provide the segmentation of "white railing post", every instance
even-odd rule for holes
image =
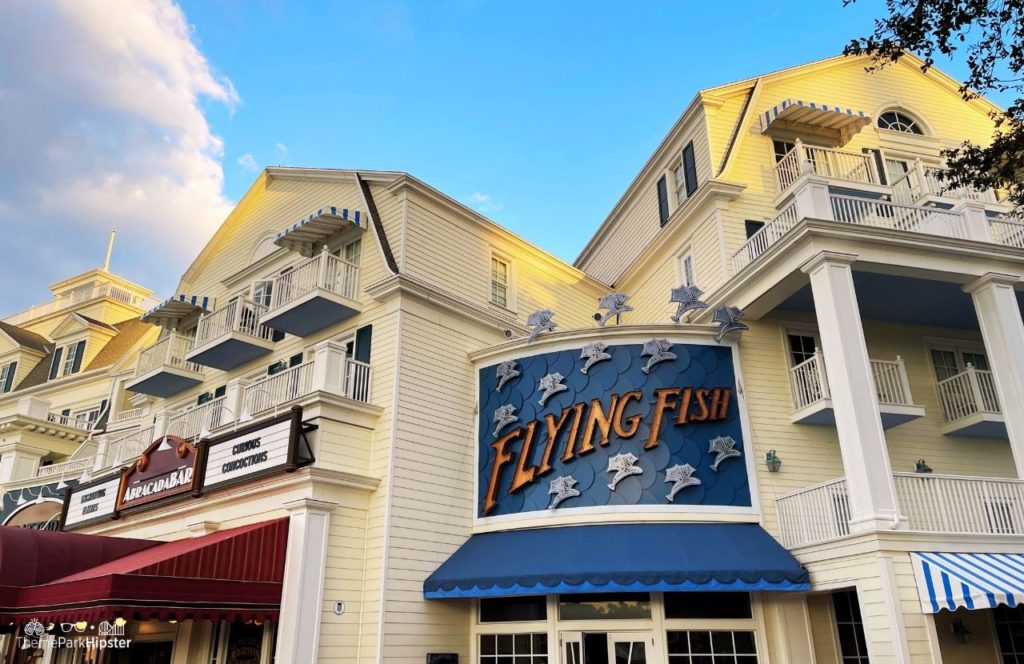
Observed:
[[[337,342],[330,340],[326,340],[314,345],[312,389],[316,391],[322,391],[339,395],[345,395],[345,347]]]
[[[94,461],[92,469],[93,473],[98,472],[105,468],[108,455],[109,445],[109,436],[106,434],[102,434],[96,437],[97,443],[97,449],[93,461]]]
[[[989,221],[984,203],[973,200],[963,200],[954,207],[953,211],[960,214],[964,220],[966,228],[967,239],[983,242],[994,242]]]
[[[975,407],[973,412],[981,412],[984,408],[984,402],[981,387],[976,369],[972,364],[968,363],[965,371],[968,381],[969,387],[971,391],[972,399]]]
[[[833,216],[827,181],[824,177],[813,175],[806,175],[794,186],[792,198],[796,205],[798,219],[811,218],[817,219],[832,220]]]
[[[814,165],[808,160],[803,142],[800,138],[796,138],[794,142],[794,149],[796,153],[796,160],[798,176],[814,172]]]
[[[234,378],[227,381],[225,392],[225,399],[223,403],[223,408],[228,412],[221,416],[231,417],[235,422],[242,415],[243,411],[247,404],[244,403],[244,392],[247,382],[240,378]],[[226,423],[227,419],[221,419],[221,423]]]
[[[900,355],[897,355],[896,359],[899,381],[902,392],[902,398],[901,403],[904,405],[913,405],[911,391],[908,376],[906,370],[904,361]]]
[[[824,357],[820,349],[815,348],[815,362],[821,394],[823,399],[829,399],[831,395],[826,372]]]
[[[330,254],[325,243],[319,261],[317,280],[315,286],[319,288],[326,288],[326,272],[328,264],[328,261]]]

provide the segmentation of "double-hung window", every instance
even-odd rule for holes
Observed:
[[[13,384],[17,368],[17,362],[16,361],[5,364],[0,368],[0,393],[9,393],[13,388]]]
[[[694,264],[692,254],[688,253],[680,257],[680,275],[683,285],[690,286],[696,285],[696,280]]]
[[[77,373],[81,368],[84,356],[86,341],[84,340],[63,347],[59,347],[55,349],[48,378],[53,379]]]
[[[508,263],[496,257],[492,256],[491,261],[491,302],[494,304],[504,308],[509,308],[509,288],[510,272]]]

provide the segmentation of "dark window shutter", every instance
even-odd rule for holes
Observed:
[[[664,226],[668,220],[669,216],[669,210],[667,192],[667,184],[666,177],[662,176],[657,183],[657,191],[659,211],[659,221],[661,226]]]
[[[294,367],[302,363],[303,359],[303,355],[301,352],[290,357],[288,364],[289,368]]]
[[[693,144],[690,142],[684,148],[682,152],[682,161],[686,193],[688,197],[694,193],[698,186]]]
[[[103,430],[108,422],[109,414],[107,411],[107,405],[108,401],[105,399],[101,401],[100,408],[100,412],[95,427],[96,430]]]
[[[206,403],[212,399],[211,392],[205,392],[198,395],[197,400],[197,405],[202,405]]]
[[[369,363],[371,355],[372,329],[372,324],[359,328],[356,332],[354,359],[361,362]]]
[[[225,396],[226,392],[226,385],[222,385],[215,389],[213,394],[215,398],[219,398]]]
[[[49,376],[51,380],[57,377],[60,370],[63,348],[59,347],[55,349],[51,365]]]
[[[82,341],[78,342],[72,368],[72,373],[77,373],[81,368],[86,341]]]
[[[12,391],[14,379],[17,368],[17,361],[10,363],[8,368],[8,372],[5,383],[3,386],[3,391],[4,393]]]
[[[886,170],[881,151],[876,149],[865,148],[864,151],[871,154],[875,164],[878,177],[880,181],[879,184],[888,185]]]
[[[71,413],[71,409],[63,409],[61,412],[61,416],[65,418],[70,417]]]

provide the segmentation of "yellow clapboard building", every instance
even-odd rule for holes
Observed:
[[[0,458],[5,505],[25,489],[59,500],[61,531],[0,528],[0,605],[6,662],[337,662],[341,664],[689,664],[1005,662],[1024,651],[1024,410],[1024,332],[1018,294],[1024,272],[1024,224],[1013,219],[1001,192],[948,188],[941,178],[943,148],[991,139],[994,107],[983,99],[962,101],[956,81],[910,57],[870,75],[864,59],[839,57],[700,91],[570,266],[407,173],[270,167],[261,174],[183,276],[173,297],[129,312],[146,335],[127,366],[103,373],[110,415],[83,435],[51,423],[50,442],[5,439]],[[83,313],[7,333],[10,354],[40,355],[74,335],[125,325]],[[63,403],[28,403],[46,381],[0,401],[49,419]],[[6,557],[33,550],[48,563],[18,574],[6,571]],[[127,639],[130,645],[101,644],[104,635]]]

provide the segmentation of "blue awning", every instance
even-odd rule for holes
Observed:
[[[215,305],[215,299],[205,296],[180,294],[176,297],[169,298],[143,314],[140,319],[144,322],[160,326],[177,328],[185,318],[195,315],[205,314],[214,309]]]
[[[643,524],[608,524],[532,529],[475,534],[424,582],[424,595],[427,599],[489,597],[559,593],[654,591],[809,591],[808,573],[795,558],[758,525],[738,523],[710,524],[651,523]]]
[[[327,242],[330,238],[351,227],[365,228],[362,212],[334,206],[324,206],[276,234],[274,244],[299,253],[304,256],[311,256],[317,248]]]
[[[954,611],[960,607],[971,609],[983,609],[994,608],[1001,604],[1011,607],[1024,603],[1024,554],[984,553],[959,553],[921,552],[911,554],[918,583],[919,595],[924,613],[937,613],[943,609]]]

